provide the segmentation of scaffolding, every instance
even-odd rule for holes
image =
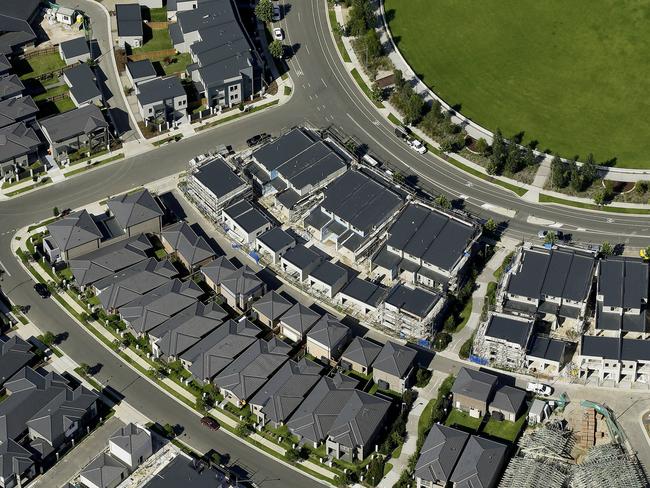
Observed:
[[[617,444],[610,443],[594,447],[590,450],[581,464],[574,466],[569,487],[574,488],[644,488],[648,486],[646,478],[637,460],[633,457],[626,454],[622,447]]]
[[[520,439],[518,444],[520,453],[523,457],[528,457],[539,460],[552,459],[561,462],[572,462],[571,452],[575,444],[575,438],[571,430],[566,429],[564,424],[560,420],[547,423],[543,428],[534,430],[529,434],[523,435]]]
[[[569,466],[557,463],[553,460],[545,459],[537,459],[525,457],[514,457],[510,461],[499,486],[503,488],[566,488],[568,480]]]

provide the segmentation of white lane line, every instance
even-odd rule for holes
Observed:
[[[579,232],[584,232],[588,229],[584,228],[577,228],[576,231]]]
[[[550,224],[549,227],[554,228],[561,228],[565,224],[556,222],[557,223]]]
[[[321,80],[324,86],[327,88],[327,85],[323,78],[321,78]]]
[[[4,270],[5,274],[10,277],[12,276],[10,272],[8,271],[6,267],[2,261],[0,261],[0,267]]]
[[[310,51],[307,44],[304,45],[304,46],[308,54],[311,55]]]

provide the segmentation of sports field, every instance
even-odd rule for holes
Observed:
[[[635,0],[385,0],[385,9],[392,34],[406,60],[430,87],[452,106],[457,106],[463,114],[489,129],[501,128],[506,137],[524,131],[524,141],[537,140],[539,150],[550,149],[568,158],[593,152],[599,162],[617,157],[616,167],[650,167],[650,3]]]

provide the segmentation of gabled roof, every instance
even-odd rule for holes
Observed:
[[[218,198],[224,197],[239,188],[246,186],[246,183],[238,176],[234,172],[226,162],[219,156],[214,159],[201,165],[191,176],[196,179],[212,193]]]
[[[0,339],[0,385],[3,384],[30,362],[36,356],[31,351],[32,347],[31,344],[16,336]]]
[[[223,212],[247,232],[253,232],[268,224],[270,222],[263,213],[256,208],[247,200],[242,200],[222,210]]]
[[[165,100],[178,98],[187,96],[179,78],[175,76],[170,76],[165,78],[159,77],[138,84],[138,93],[136,97],[141,106],[164,102]]]
[[[102,96],[95,81],[95,75],[88,64],[84,63],[77,64],[78,65],[64,71],[64,75],[71,85],[70,92],[78,104],[83,104]]]
[[[434,424],[428,434],[420,453],[415,469],[415,477],[430,482],[443,482],[443,484],[449,481],[468,439],[469,434],[457,429],[439,424]]]
[[[46,132],[46,136],[50,142],[55,143],[63,142],[75,137],[93,132],[99,129],[107,129],[108,125],[103,116],[99,108],[93,104],[89,104],[39,121],[41,126]]]
[[[440,293],[428,291],[418,287],[410,287],[402,283],[398,283],[391,289],[385,299],[385,303],[389,304],[401,310],[403,310],[423,320],[433,309],[438,302],[443,298]]]
[[[348,273],[347,269],[341,267],[329,261],[323,261],[320,266],[310,273],[310,277],[328,285],[335,285],[340,279],[344,279],[347,281],[348,277]]]
[[[503,340],[518,345],[523,349],[525,349],[533,329],[533,321],[531,320],[504,314],[490,314],[485,334],[486,338],[487,337]]]
[[[131,76],[136,82],[143,78],[157,77],[157,73],[154,67],[152,62],[148,58],[143,60],[129,62],[126,64],[126,68]]]
[[[386,373],[401,379],[410,371],[414,364],[417,353],[414,349],[389,341],[383,347],[372,365],[374,370]]]
[[[329,439],[351,449],[359,446],[363,446],[374,439],[376,434],[382,426],[390,405],[390,401],[355,389],[338,414],[328,434]]]
[[[281,259],[287,262],[301,270],[307,269],[315,263],[322,261],[321,255],[311,249],[306,247],[301,244],[298,244],[283,255]]]
[[[118,36],[123,37],[143,37],[143,29],[141,12],[139,4],[116,4],[115,6]]]
[[[252,308],[258,313],[274,321],[279,318],[292,307],[292,303],[281,295],[274,291],[270,291],[253,304]]]
[[[64,41],[60,43],[60,47],[63,53],[64,57],[68,59],[80,56],[86,54],[90,54],[89,47],[87,42],[85,36],[81,36],[75,38]]]
[[[132,193],[124,194],[110,199],[106,202],[108,207],[122,228],[127,229],[135,225],[154,219],[161,218],[164,213],[150,192],[146,188]]]
[[[274,227],[257,237],[257,241],[263,244],[272,251],[275,252],[279,251],[287,247],[295,244],[295,239],[285,231],[278,227]]]
[[[307,307],[298,301],[281,317],[281,323],[284,324],[302,335],[311,329],[311,328],[321,316],[321,315]]]
[[[492,374],[464,367],[460,369],[452,387],[451,392],[472,398],[481,401],[487,402],[489,399],[497,382],[497,377]]]
[[[473,435],[469,439],[455,468],[450,479],[455,488],[490,488],[494,486],[497,480],[506,457],[507,446],[503,444]]]
[[[349,297],[373,307],[377,307],[382,301],[387,294],[388,290],[377,284],[355,277],[338,293]]]
[[[561,362],[564,355],[567,344],[563,341],[535,334],[531,342],[530,350],[526,355],[537,358],[542,358],[547,360]]]
[[[74,212],[54,222],[46,225],[51,237],[55,243],[63,252],[102,238],[102,234],[91,215],[85,210]]]
[[[333,315],[327,313],[321,317],[307,334],[308,339],[326,347],[326,348],[333,349],[346,339],[350,333],[350,329],[336,319]]]
[[[198,236],[190,226],[186,222],[182,221],[167,227],[162,232],[162,236],[180,256],[181,256],[192,266],[205,260],[215,256],[215,252],[206,240],[202,236]]]
[[[125,426],[117,430],[109,439],[109,445],[116,445],[126,452],[132,454],[136,452],[140,452],[143,446],[151,445],[152,441],[151,434],[148,430],[142,428],[132,423],[130,423]]]
[[[364,338],[357,336],[352,341],[343,353],[342,355],[342,359],[359,364],[367,368],[371,367],[377,357],[382,349],[382,346],[379,345]]]

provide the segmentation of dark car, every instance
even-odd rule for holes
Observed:
[[[266,133],[261,133],[249,138],[246,142],[249,148],[259,144],[264,141],[266,141],[269,137],[270,139],[270,135]]]
[[[50,297],[50,292],[45,284],[41,283],[38,283],[34,285],[34,289],[39,295],[40,296],[45,299]]]
[[[221,427],[220,426],[219,422],[215,419],[211,417],[207,416],[205,416],[201,419],[201,423],[205,426],[212,430],[217,430]]]
[[[410,135],[410,130],[405,126],[398,126],[393,130],[395,130],[395,134],[400,138],[405,140],[408,139],[409,133]]]

